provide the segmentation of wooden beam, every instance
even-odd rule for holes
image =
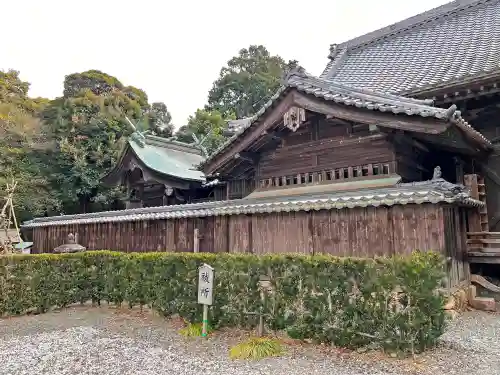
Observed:
[[[258,154],[250,152],[246,152],[242,151],[243,152],[236,153],[234,156],[235,159],[238,159],[249,162],[252,165],[257,163],[258,161]]]
[[[470,252],[470,250],[467,254],[467,260],[471,263],[475,263],[496,264],[500,264],[500,252],[498,253],[486,253],[477,251],[475,252]]]
[[[424,152],[429,153],[430,151],[428,147],[419,141],[412,138],[412,142],[414,146]]]
[[[496,184],[500,186],[500,176],[492,169],[484,163],[483,162],[479,162],[481,163],[478,163],[481,168],[492,181]]]
[[[327,115],[324,117],[328,120],[336,120],[334,121],[342,125],[351,126],[352,128],[353,123],[349,121],[344,120],[336,117],[332,115]]]
[[[283,138],[280,133],[276,132],[269,132],[266,130],[262,132],[262,136],[270,139],[274,141],[280,142],[284,139]]]
[[[399,163],[405,164],[416,169],[420,171],[426,172],[430,172],[430,170],[417,162],[413,159],[409,158],[408,155],[401,155],[403,154],[396,156],[396,161]]]
[[[233,147],[228,147],[227,150],[217,157],[203,169],[205,173],[211,173],[219,168],[229,160],[234,159],[233,155],[242,152],[256,140],[261,137],[263,132],[269,129],[283,121],[283,116],[293,104],[294,97],[290,91],[286,96],[280,100],[276,107],[268,109],[268,114],[264,115],[262,119],[258,120],[256,124],[252,125],[254,127],[253,131],[249,132],[247,136],[241,138],[241,142],[236,141],[233,145]]]
[[[388,114],[377,111],[371,111],[342,105],[320,99],[304,94],[298,92],[294,92],[294,103],[299,106],[313,112],[322,113],[328,116],[364,124],[373,124],[382,127],[429,134],[439,134],[445,131],[451,124],[437,119],[425,118],[421,118],[414,116]]]
[[[193,236],[194,248],[194,253],[199,253],[199,246],[200,242],[199,233],[199,229],[195,227]]]
[[[495,228],[498,223],[500,220],[500,211],[496,211],[491,217],[492,220],[489,223],[489,227],[490,231]]]

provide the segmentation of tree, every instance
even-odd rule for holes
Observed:
[[[174,127],[171,123],[172,117],[165,104],[161,102],[156,102],[151,104],[151,107],[148,113],[149,126],[153,131],[156,135],[164,137],[170,137],[173,135]]]
[[[87,72],[73,74],[66,77],[64,84],[64,96],[51,102],[44,112],[44,119],[50,126],[51,136],[55,142],[56,146],[50,156],[51,164],[50,179],[52,187],[61,203],[65,213],[84,212],[105,209],[117,204],[118,200],[123,197],[121,189],[109,189],[102,186],[100,178],[116,164],[118,155],[127,138],[133,131],[127,122],[125,116],[140,124],[147,123],[147,117],[151,109],[147,101],[147,95],[141,90],[131,86],[126,87],[116,78],[99,71],[92,70]]]
[[[263,45],[253,45],[246,49],[240,50],[238,55],[229,60],[226,67],[221,68],[219,77],[214,83],[209,95],[207,109],[219,111],[223,116],[227,117],[233,114],[238,118],[248,117],[256,113],[274,93],[280,85],[280,81],[284,73],[297,65],[296,61],[285,62],[280,56],[272,56]]]
[[[132,86],[125,86],[116,78],[98,70],[85,71],[65,76],[63,96],[52,101],[42,98],[28,98],[29,83],[22,81],[17,71],[0,72],[0,201],[2,188],[14,178],[18,182],[15,199],[16,207],[22,221],[34,216],[93,211],[121,207],[120,201],[125,197],[121,188],[105,188],[99,181],[116,163],[121,150],[133,130],[124,117],[129,117],[141,131],[149,129],[159,136],[172,136],[171,116],[164,103],[149,104],[145,91]]]
[[[217,111],[209,111],[202,109],[198,109],[195,113],[189,117],[187,125],[181,127],[176,134],[176,138],[180,141],[188,143],[192,143],[194,141],[192,135],[195,134],[199,140],[200,140],[207,136],[209,137],[203,142],[203,146],[208,150],[209,154],[219,147],[224,141],[223,131],[226,127],[227,120]]]
[[[29,219],[34,215],[41,215],[48,209],[57,209],[59,202],[54,198],[42,173],[43,167],[38,156],[46,151],[51,145],[46,136],[44,126],[37,116],[48,100],[40,98],[32,99],[27,96],[29,84],[21,80],[18,71],[11,71],[5,72],[0,71],[0,202],[3,198],[3,193],[8,182],[17,181],[17,186],[14,198],[15,209],[19,220]]]

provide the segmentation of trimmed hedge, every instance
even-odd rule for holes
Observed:
[[[201,307],[197,303],[197,269],[204,261],[215,268],[215,301],[210,310],[210,322],[214,327],[227,326],[254,326],[259,318],[248,313],[262,310],[266,315],[266,323],[273,329],[286,329],[291,337],[333,343],[340,346],[352,348],[374,344],[390,350],[405,351],[419,351],[433,345],[444,330],[443,297],[436,292],[443,279],[443,263],[441,257],[433,253],[415,253],[407,258],[374,259],[340,258],[324,256],[279,255],[261,256],[225,254],[161,253],[124,253],[104,251],[96,251],[74,254],[9,255],[0,257],[0,315],[16,315],[32,311],[44,312],[53,307],[62,307],[91,300],[96,303],[106,301],[113,304],[148,305],[166,316],[178,314],[192,322],[201,321]],[[266,274],[271,280],[272,290],[263,305],[259,288],[259,278]]]

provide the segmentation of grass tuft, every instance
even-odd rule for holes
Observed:
[[[179,332],[180,334],[186,337],[201,337],[202,333],[202,323],[188,323],[188,325],[184,328],[180,329]],[[209,334],[213,332],[212,326],[208,325],[207,330],[207,334]]]
[[[259,337],[254,337],[231,348],[229,353],[230,359],[253,359],[257,360],[269,357],[278,356],[284,353],[284,350],[282,345],[278,340],[274,339]]]

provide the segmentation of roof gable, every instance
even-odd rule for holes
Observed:
[[[352,119],[363,123],[369,123],[365,120],[370,116],[369,111],[381,112],[378,117],[371,117],[371,122],[375,122],[382,127],[394,127],[400,128],[403,122],[413,127],[401,130],[417,131],[419,127],[424,132],[436,134],[447,129],[448,125],[444,125],[441,130],[436,128],[437,121],[432,124],[424,123],[424,118],[432,118],[442,123],[454,124],[483,147],[489,148],[490,142],[464,121],[454,105],[447,109],[432,106],[432,100],[420,100],[364,89],[353,88],[335,81],[311,76],[300,68],[289,73],[285,78],[282,85],[275,94],[261,109],[255,116],[233,123],[235,134],[208,158],[204,161],[202,165],[207,173],[212,173],[214,168],[207,166],[229,149],[234,146],[239,153],[237,143],[254,131],[263,120],[279,102],[285,100],[287,95],[293,90],[318,98],[325,102],[351,107],[355,110],[361,108],[363,113],[358,112]],[[307,107],[303,97],[296,97],[291,105],[297,105],[306,109],[315,110]],[[413,118],[406,122],[399,118],[388,117],[382,113],[397,114]],[[414,118],[420,118],[421,123],[417,124]]]
[[[154,172],[164,176],[183,180],[201,182],[205,182],[205,176],[198,168],[205,158],[202,153],[202,150],[196,146],[177,141],[173,139],[168,139],[150,135],[144,135],[138,132],[134,132],[128,140],[127,145],[114,169],[104,178],[108,180],[117,180],[111,177],[120,174],[121,165],[125,155],[130,151],[148,168]]]
[[[393,93],[410,93],[452,82],[493,72],[500,72],[500,0],[457,0],[447,4],[338,45],[332,45],[329,57],[330,61],[320,77],[333,79],[348,85]]]

